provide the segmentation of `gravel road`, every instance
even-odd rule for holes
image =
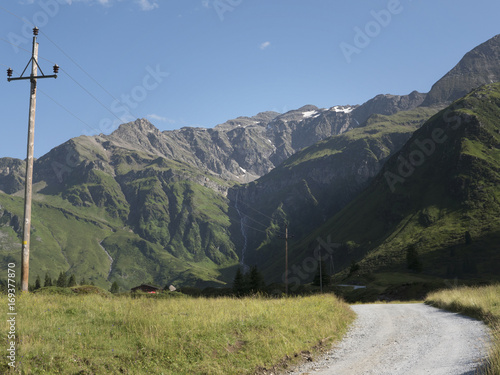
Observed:
[[[444,375],[472,375],[486,355],[489,340],[487,327],[479,321],[454,313],[448,312],[422,304],[374,304],[351,306],[357,314],[357,318],[344,340],[322,358],[299,367],[289,374],[329,375],[334,374],[347,375],[370,374],[379,374],[390,375],[394,374],[417,375],[421,374]]]

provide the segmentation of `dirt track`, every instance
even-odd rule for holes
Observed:
[[[334,374],[344,375],[377,374],[391,375],[395,374],[416,375],[420,374],[443,375],[472,375],[482,359],[486,357],[488,341],[488,329],[483,323],[458,314],[448,312],[421,304],[376,304],[374,305],[357,305],[352,307],[358,316],[353,326],[343,341],[323,358],[295,369],[291,374],[329,375]]]

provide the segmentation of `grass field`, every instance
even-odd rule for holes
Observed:
[[[493,344],[488,357],[488,367],[485,373],[489,375],[496,375],[500,374],[500,284],[496,285],[483,287],[465,287],[441,291],[430,294],[425,301],[434,306],[462,313],[482,320],[490,326],[493,339]]]
[[[208,299],[186,297],[161,299],[120,297],[108,297],[96,295],[43,295],[34,293],[19,295],[17,301],[17,368],[10,371],[5,359],[0,368],[1,374],[225,374],[253,374],[258,370],[300,359],[302,351],[312,351],[320,344],[329,348],[331,343],[341,338],[354,318],[354,314],[347,305],[332,295],[275,299],[253,298],[236,299],[230,298]],[[4,322],[4,344],[7,349],[8,326]]]

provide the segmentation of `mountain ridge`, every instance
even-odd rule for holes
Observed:
[[[465,95],[473,89],[485,84],[488,84],[500,81],[500,67],[498,64],[500,57],[500,33],[465,54],[458,64],[433,85],[422,104],[422,106],[430,106],[441,105],[455,101]]]
[[[443,278],[464,277],[496,277],[500,259],[496,244],[500,234],[500,223],[497,217],[500,206],[497,187],[500,180],[499,167],[500,132],[498,120],[500,116],[500,83],[480,87],[434,116],[414,134],[404,147],[389,159],[368,187],[341,211],[295,248],[315,246],[316,238],[330,238],[332,242],[355,244],[353,249],[340,251],[335,257],[336,264],[345,269],[353,259],[360,262],[361,273],[366,275],[376,271],[404,271],[406,267],[405,253],[411,247],[417,248],[422,260],[425,273]]]
[[[429,95],[415,92],[405,95],[379,95],[360,105],[341,105],[325,108],[308,105],[285,113],[263,112],[251,117],[238,117],[209,129],[187,127],[172,131],[161,131],[148,121],[141,119],[122,125],[110,135],[82,136],[67,141],[35,161],[34,187],[32,275],[63,271],[86,275],[98,285],[107,286],[116,280],[123,289],[142,282],[221,286],[230,281],[241,260],[263,266],[269,279],[280,281],[275,266],[282,258],[282,241],[277,237],[287,222],[303,248],[291,252],[297,265],[315,249],[319,232],[325,242],[329,235],[325,227],[336,214],[343,217],[355,198],[366,196],[365,190],[377,179],[389,159],[406,147],[407,142],[426,120],[435,121],[435,113],[449,103],[446,95],[434,95],[431,108],[424,106]],[[19,262],[19,225],[22,214],[22,194],[24,179],[24,163],[19,159],[1,158],[0,163],[0,255],[0,263]],[[346,235],[337,239],[348,253],[335,262],[346,267],[351,259],[359,259],[374,247],[349,234],[356,229],[353,218],[335,231]],[[398,220],[400,212],[381,208],[375,220],[377,225]],[[430,208],[418,216],[423,224],[436,222],[435,210]],[[408,204],[402,197],[389,202],[398,206]],[[495,37],[489,43],[493,54],[499,39]],[[376,226],[367,226],[363,233],[369,235]],[[464,86],[451,86],[452,91],[458,93]],[[465,85],[475,84],[479,79],[472,77]],[[459,115],[464,116],[473,109],[465,108]],[[483,75],[485,70],[476,70],[471,75]],[[396,189],[402,177],[395,175]],[[450,187],[461,191],[457,181]],[[433,92],[437,93],[441,84],[436,83]],[[401,260],[400,248],[394,259]],[[477,96],[490,94],[477,90]]]

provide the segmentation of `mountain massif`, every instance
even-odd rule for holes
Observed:
[[[491,274],[498,265],[494,242],[498,236],[498,165],[500,102],[500,86],[495,84],[475,89],[482,84],[500,81],[499,35],[466,54],[460,63],[432,87],[427,95],[415,91],[406,96],[380,95],[361,105],[338,105],[327,109],[309,105],[285,113],[263,112],[251,117],[240,117],[210,129],[190,128],[162,132],[145,119],[125,124],[109,135],[79,136],[55,148],[35,162],[32,241],[30,281],[47,273],[54,277],[62,271],[82,277],[107,288],[115,280],[123,290],[142,283],[222,286],[231,281],[239,265],[259,265],[269,282],[283,282],[283,237],[286,226],[294,236],[290,254],[292,264],[301,265],[319,248],[335,243],[335,271],[346,269],[355,260],[365,273],[405,269],[404,257],[409,247],[418,251],[426,273],[439,277]],[[21,160],[3,157],[0,161],[0,263],[19,262],[25,165]],[[312,280],[312,272],[302,272],[304,282]]]

